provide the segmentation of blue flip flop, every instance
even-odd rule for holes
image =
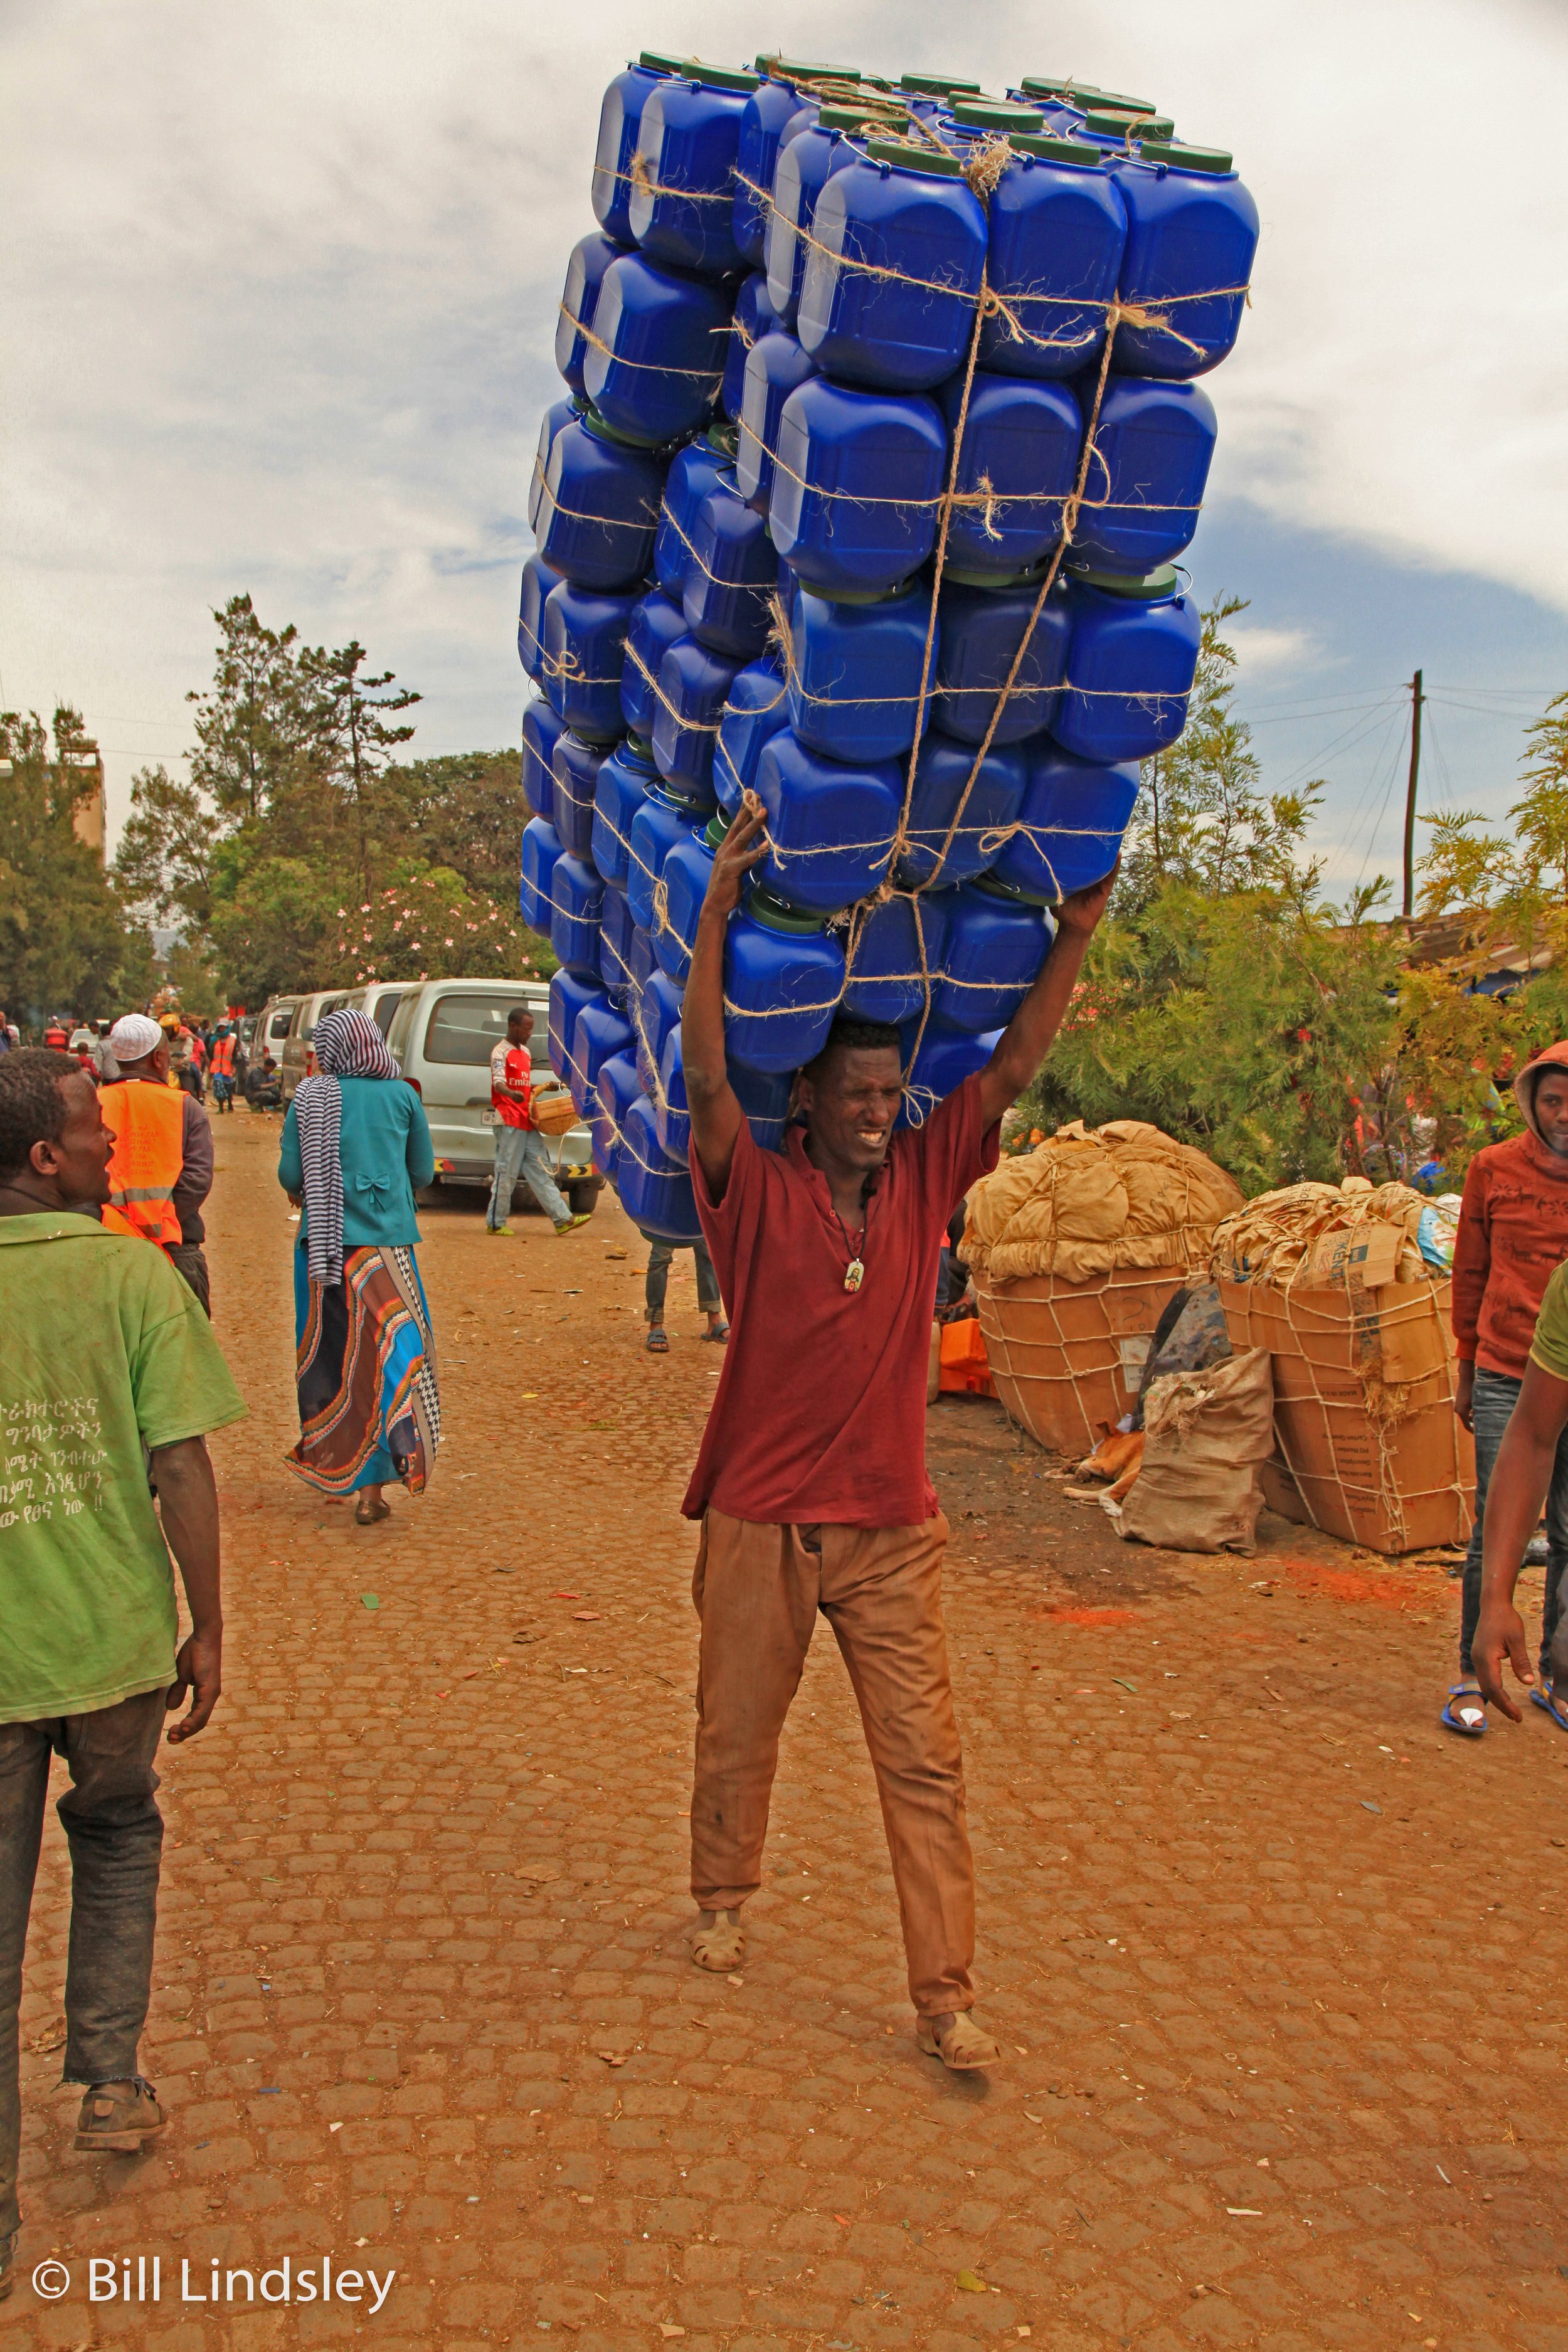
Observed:
[[[1550,1684],[1542,1682],[1531,1691],[1531,1702],[1548,1713],[1559,1727],[1568,1731],[1568,1704],[1559,1700]]]
[[[1462,1683],[1449,1688],[1448,1698],[1440,1718],[1443,1726],[1460,1736],[1477,1739],[1484,1735],[1486,1725],[1484,1702],[1475,1710],[1464,1710],[1458,1716],[1454,1713],[1452,1703],[1456,1698],[1470,1697],[1482,1701],[1479,1685],[1471,1683]],[[1466,1713],[1474,1714],[1478,1719],[1472,1721],[1464,1719]]]

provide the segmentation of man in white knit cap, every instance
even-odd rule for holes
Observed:
[[[169,1084],[170,1045],[159,1024],[142,1014],[129,1014],[116,1022],[108,1041],[120,1072],[120,1080],[100,1089],[101,1117],[116,1136],[109,1171],[110,1195],[102,1221],[115,1230],[138,1234],[162,1248],[210,1315],[210,1282],[203,1246],[205,1229],[200,1212],[214,1180],[213,1138],[207,1115],[194,1096]]]

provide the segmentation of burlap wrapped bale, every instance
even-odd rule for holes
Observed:
[[[993,1286],[1044,1274],[1075,1284],[1125,1267],[1188,1266],[1206,1274],[1214,1227],[1243,1206],[1240,1187],[1206,1156],[1144,1122],[1114,1121],[1092,1132],[1076,1120],[1022,1157],[1005,1161],[972,1191],[962,1254],[973,1270],[987,1274]]]
[[[1263,1496],[1260,1473],[1273,1445],[1273,1397],[1268,1350],[1254,1347],[1203,1370],[1173,1373],[1152,1381],[1145,1397],[1145,1441],[1140,1474],[1122,1502],[1117,1530],[1124,1538],[1167,1549],[1201,1552],[1251,1551]]]
[[[1205,1280],[1214,1225],[1242,1204],[1239,1187],[1205,1156],[1142,1122],[1117,1121],[1092,1132],[1075,1121],[1024,1156],[1005,1160],[970,1192],[963,1255],[973,1271],[993,1377],[1007,1412],[1046,1445],[1078,1455],[1089,1449],[1131,1408],[1154,1328],[1172,1293],[1194,1277]]]

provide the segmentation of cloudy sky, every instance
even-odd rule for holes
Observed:
[[[923,0],[808,0],[758,15],[694,0],[568,10],[536,0],[0,0],[0,58],[11,100],[0,167],[5,355],[0,379],[0,698],[10,708],[77,701],[105,746],[115,819],[138,764],[178,759],[189,740],[184,694],[210,675],[213,606],[245,587],[266,619],[333,644],[353,635],[426,697],[416,748],[434,752],[515,740],[523,691],[514,646],[525,493],[540,410],[555,394],[551,334],[567,251],[591,222],[587,185],[602,85],[640,45],[735,62],[768,45],[878,68],[963,72],[995,91],[1025,71],[1063,72],[1156,99],[1189,139],[1232,147],[1265,221],[1250,311],[1236,355],[1208,383],[1222,425],[1207,511],[1189,559],[1198,590],[1246,594],[1242,698],[1272,783],[1329,779],[1323,844],[1339,876],[1397,868],[1409,674],[1426,674],[1426,794],[1500,814],[1510,800],[1521,720],[1568,683],[1568,223],[1559,149],[1568,110],[1568,13],[1553,0],[1313,0],[1313,5],[1213,0],[953,7]]]

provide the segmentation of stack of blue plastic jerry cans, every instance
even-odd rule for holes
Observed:
[[[761,799],[770,844],[729,927],[725,975],[728,1059],[754,1134],[777,1148],[794,1074],[820,1049],[837,1011],[900,1025],[910,1116],[919,1119],[984,1060],[1052,949],[1055,904],[1111,871],[1138,794],[1141,766],[1181,734],[1198,660],[1199,611],[1179,562],[1197,529],[1217,426],[1202,379],[1235,345],[1258,235],[1257,209],[1225,153],[1184,142],[1153,101],[1031,72],[998,100],[970,80],[763,56],[735,71],[647,50],[607,87],[591,178],[592,226],[569,255],[553,347],[564,389],[542,419],[527,504],[537,543],[522,572],[518,651],[537,694],[523,718],[521,912],[553,945],[550,1055],[594,1126],[595,1156],[639,1225],[679,1241],[696,1237],[679,1012],[708,874],[744,792]]]

